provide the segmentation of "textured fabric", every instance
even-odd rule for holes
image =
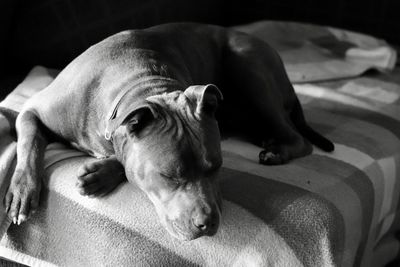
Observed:
[[[400,148],[399,87],[388,79],[382,80],[364,77],[316,84],[302,84],[294,86],[304,107],[307,119],[313,127],[335,142],[336,150],[332,153],[325,153],[315,149],[312,155],[295,160],[283,166],[262,166],[257,163],[259,148],[240,140],[229,139],[222,142],[224,163],[221,175],[221,186],[224,199],[222,221],[218,233],[213,237],[205,237],[189,242],[178,241],[169,236],[159,223],[151,203],[139,189],[127,183],[120,186],[110,196],[101,199],[89,198],[80,195],[74,185],[76,181],[76,170],[85,162],[93,159],[57,144],[51,145],[46,154],[47,175],[45,179],[39,210],[30,221],[18,227],[11,225],[0,243],[0,256],[29,265],[88,266],[132,266],[136,265],[163,266],[382,266],[398,253],[399,244],[392,234],[399,229],[398,216]],[[51,81],[51,76],[45,68],[36,68],[3,105],[18,108],[25,98]]]

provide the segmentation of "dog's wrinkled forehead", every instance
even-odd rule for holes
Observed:
[[[156,133],[152,135],[155,139],[159,135],[163,137],[161,139],[165,140],[169,138],[172,139],[163,145],[169,146],[173,145],[178,146],[181,150],[187,146],[198,147],[197,151],[200,150],[201,143],[203,143],[203,135],[206,131],[200,128],[204,127],[201,122],[201,118],[197,112],[197,103],[184,94],[184,92],[178,91],[165,93],[147,98],[146,100],[151,104],[157,114],[158,122],[155,127],[157,127]]]
[[[188,87],[185,91],[175,91],[149,97],[145,99],[151,103],[157,104],[172,111],[177,111],[187,115],[192,115],[194,119],[199,119],[203,115],[209,115],[214,112],[218,104],[218,102],[222,100],[222,95],[218,88],[214,85],[211,84],[207,85],[197,85]]]
[[[191,100],[181,91],[173,91],[175,92],[165,93],[149,97],[146,100],[151,103],[155,104],[161,107],[165,110],[181,112],[189,114],[193,114],[195,111],[195,103]]]
[[[158,149],[165,147],[166,150],[179,151],[180,156],[179,161],[183,163],[188,161],[197,162],[200,169],[211,169],[219,165],[220,161],[219,149],[220,143],[219,132],[216,121],[213,114],[214,110],[207,105],[216,106],[219,98],[218,91],[212,91],[206,92],[205,86],[200,86],[195,88],[191,87],[185,91],[176,91],[148,97],[146,100],[155,108],[159,118],[157,134],[153,137],[159,139],[155,136],[161,135],[164,142],[157,145]],[[166,153],[164,154],[177,155],[174,153]],[[171,137],[170,141],[165,140]]]

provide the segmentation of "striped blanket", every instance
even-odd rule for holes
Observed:
[[[189,242],[178,241],[169,236],[159,223],[151,203],[141,191],[133,185],[125,183],[104,199],[82,197],[75,187],[77,169],[84,163],[93,159],[81,153],[53,143],[46,152],[46,175],[39,210],[30,221],[20,226],[11,225],[0,242],[0,256],[32,266],[267,266],[382,266],[399,253],[399,243],[394,237],[394,232],[399,230],[398,204],[400,188],[400,86],[383,74],[375,77],[365,77],[312,84],[304,83],[295,85],[296,91],[303,105],[307,119],[313,127],[334,141],[336,148],[335,153],[325,153],[317,149],[309,156],[295,160],[283,166],[262,166],[257,163],[259,148],[237,139],[227,139],[222,142],[224,161],[221,177],[221,186],[224,199],[222,220],[219,232],[213,237],[205,237]],[[18,110],[27,98],[51,82],[52,74],[46,68],[36,67],[27,78],[1,105]],[[9,135],[10,122],[4,122],[0,115],[0,140]],[[0,229],[6,229],[9,223],[0,221]],[[11,159],[0,158],[0,166]],[[400,77],[400,70],[396,71],[393,75]],[[14,140],[7,139],[11,147]]]

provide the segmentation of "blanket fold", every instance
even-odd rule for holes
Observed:
[[[340,29],[309,24],[293,22],[273,21],[260,21],[251,24],[233,27],[234,29],[251,34],[265,41],[278,51],[282,58],[290,80],[294,83],[301,83],[355,77],[360,75],[370,69],[375,69],[383,72],[392,70],[394,68],[397,58],[396,50],[389,46],[385,41],[363,34]]]

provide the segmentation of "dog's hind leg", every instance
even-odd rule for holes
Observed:
[[[18,139],[17,144],[17,164],[4,200],[6,209],[14,224],[20,224],[26,220],[38,206],[41,186],[41,178],[44,172],[43,163],[44,153],[47,142],[43,134],[43,125],[33,110],[24,110],[17,116],[16,127]]]
[[[225,55],[224,61],[225,79],[230,81],[230,86],[225,90],[234,90],[231,92],[223,92],[226,100],[229,101],[228,96],[236,99],[236,106],[241,108],[246,114],[245,126],[247,131],[251,131],[253,135],[256,134],[258,140],[264,143],[264,150],[259,154],[260,163],[272,165],[285,163],[289,160],[307,155],[312,152],[312,147],[309,141],[305,138],[300,133],[293,122],[291,114],[294,106],[297,101],[297,97],[291,84],[287,76],[282,62],[277,52],[262,41],[241,33],[232,32],[229,38],[229,48]]]

